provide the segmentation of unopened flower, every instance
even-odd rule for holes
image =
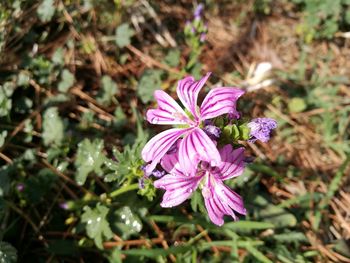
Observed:
[[[249,141],[252,142],[256,142],[254,141],[259,140],[263,142],[267,142],[270,138],[270,135],[272,130],[277,128],[277,123],[274,119],[268,118],[256,118],[247,124],[250,130],[250,137]]]
[[[64,210],[68,210],[69,206],[68,206],[67,202],[63,202],[59,204],[59,207]]]
[[[185,78],[179,81],[177,88],[177,94],[180,100],[189,113],[186,113],[175,100],[162,90],[156,90],[154,95],[158,103],[158,109],[147,110],[147,119],[151,124],[170,125],[174,125],[178,127],[167,130],[153,137],[145,146],[142,151],[142,157],[147,162],[151,162],[146,168],[146,173],[150,174],[163,157],[180,137],[183,137],[179,144],[178,150],[179,160],[185,174],[189,175],[194,173],[198,164],[201,160],[209,163],[214,166],[221,161],[220,155],[214,143],[202,129],[201,126],[203,121],[214,118],[227,113],[237,115],[236,105],[237,99],[245,92],[237,88],[227,87],[220,87],[212,89],[204,99],[200,107],[197,106],[197,101],[198,95],[211,73],[207,73],[203,78],[197,81],[191,76]]]
[[[210,122],[205,122],[204,130],[205,132],[210,138],[215,140],[219,138],[221,133],[221,132],[220,128],[217,127]]]
[[[186,176],[179,162],[177,154],[166,155],[162,160],[161,165],[169,174],[154,182],[154,187],[166,190],[161,203],[161,207],[171,207],[179,205],[191,196],[194,191],[199,187],[202,192],[209,217],[213,223],[220,226],[224,223],[223,219],[224,215],[229,215],[236,221],[235,212],[245,215],[246,211],[243,204],[242,198],[236,193],[226,186],[223,182],[228,179],[239,176],[244,171],[244,148],[233,149],[231,145],[227,145],[219,150],[222,161],[216,167],[212,167],[208,162],[201,162],[197,169],[194,176]]]
[[[200,19],[201,17],[202,11],[203,13],[204,5],[202,3],[198,5],[195,10],[193,14],[195,18],[196,19]]]
[[[17,191],[22,192],[24,191],[25,187],[26,186],[22,183],[18,183],[16,186]]]

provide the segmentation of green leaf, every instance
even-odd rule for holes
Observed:
[[[10,167],[8,166],[3,166],[0,170],[0,197],[2,197],[6,195],[9,191],[10,187],[10,180],[9,173]]]
[[[7,130],[3,130],[0,134],[0,147],[2,147],[4,145],[5,141],[6,138],[8,133]]]
[[[271,263],[273,262],[257,249],[251,245],[246,245],[245,248],[246,248],[248,252],[249,251],[251,255],[255,257],[259,262],[267,263]]]
[[[31,204],[35,204],[40,202],[43,198],[46,195],[51,192],[51,190],[57,178],[56,174],[47,168],[43,168],[45,169],[40,170],[38,174],[36,176],[32,176],[27,179],[24,183],[25,183],[24,194],[26,198]]]
[[[153,94],[155,90],[160,89],[161,89],[161,77],[164,71],[160,70],[146,70],[143,74],[139,82],[137,89],[137,94],[143,103],[147,103],[153,100]]]
[[[62,72],[61,76],[61,80],[59,84],[58,85],[58,90],[63,93],[67,92],[73,85],[75,81],[75,77],[74,76],[69,70],[65,69]]]
[[[102,150],[104,146],[103,141],[99,139],[95,139],[92,143],[89,139],[85,139],[78,144],[77,156],[75,161],[75,165],[77,169],[77,172],[75,176],[75,179],[80,186],[84,184],[89,173],[94,171],[98,175],[102,174],[101,168],[105,160],[105,156],[103,155]]]
[[[223,227],[231,230],[238,230],[242,229],[247,230],[253,230],[270,229],[275,227],[274,224],[267,222],[246,221],[245,221],[243,219],[242,221],[238,221],[226,223]]]
[[[305,110],[307,106],[304,99],[300,98],[292,98],[289,102],[288,104],[288,108],[290,112],[296,113],[301,112]]]
[[[129,206],[123,206],[123,207],[113,212],[113,222],[112,228],[116,230],[115,231],[119,232],[123,239],[128,239],[131,235],[139,233],[142,230],[143,226],[142,222],[138,216],[132,210]]]
[[[16,263],[17,261],[17,250],[10,244],[6,242],[0,242],[0,263]]]
[[[78,255],[78,248],[75,240],[50,240],[49,247],[46,249],[51,253],[52,253],[56,255],[71,256],[73,255],[74,256]]]
[[[135,31],[126,23],[121,24],[116,30],[115,40],[118,47],[122,48],[130,44],[131,42],[131,38],[135,33]]]
[[[101,80],[102,84],[102,93],[101,91],[97,99],[98,102],[105,106],[109,106],[118,90],[117,84],[114,82],[110,76],[104,75]]]
[[[86,223],[86,231],[89,238],[94,239],[94,241],[97,247],[101,249],[103,248],[102,241],[104,238],[109,239],[113,237],[113,233],[107,220],[107,216],[109,209],[101,204],[97,204],[95,208],[91,209],[88,205],[83,208],[84,212],[81,218],[81,222]]]
[[[55,145],[61,145],[63,139],[64,133],[64,124],[58,113],[58,111],[57,107],[51,107],[46,110],[43,117],[43,131],[42,135],[44,143],[47,146],[52,144]]]
[[[164,60],[165,63],[171,67],[177,67],[179,65],[181,53],[180,50],[176,49],[171,49],[167,54]]]
[[[39,19],[43,22],[49,22],[52,18],[55,12],[54,0],[43,0],[43,1],[39,6],[37,10],[37,12]]]

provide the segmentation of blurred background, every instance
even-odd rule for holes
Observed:
[[[8,0],[0,3],[0,262],[230,262],[350,262],[350,171],[349,166],[350,144],[350,66],[350,0],[270,0],[226,1],[66,0]],[[161,131],[161,127],[147,124],[144,118],[147,109],[156,106],[153,96],[154,89],[163,89],[176,97],[175,91],[178,79],[190,74],[198,78],[209,71],[213,72],[205,91],[216,85],[239,87],[246,90],[237,108],[245,119],[266,116],[278,120],[278,127],[269,143],[246,143],[247,153],[255,158],[243,175],[228,183],[244,200],[249,215],[234,223],[229,217],[223,227],[217,227],[208,220],[199,192],[178,208],[162,209],[159,205],[163,191],[153,189],[152,178],[143,179],[141,151],[148,138]]]

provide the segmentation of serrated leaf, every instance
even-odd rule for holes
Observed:
[[[61,80],[58,85],[58,89],[59,91],[64,93],[68,91],[73,85],[75,81],[75,77],[74,76],[69,70],[65,69],[62,72],[61,76]]]
[[[123,239],[128,239],[131,235],[139,233],[142,229],[143,225],[141,220],[140,219],[132,210],[129,206],[123,206],[123,207],[119,209],[114,211],[113,214],[113,226],[117,232],[118,231],[121,234]]]
[[[0,242],[0,263],[16,263],[17,261],[17,250],[10,244],[6,242]]]
[[[63,139],[64,133],[64,124],[58,113],[58,111],[57,107],[51,107],[46,110],[43,117],[43,131],[42,135],[44,143],[47,146],[52,144],[55,145],[61,145]]]
[[[135,33],[135,31],[126,23],[121,24],[116,30],[116,33],[115,40],[118,47],[122,48],[130,44],[131,42],[131,38]]]
[[[102,152],[104,145],[102,140],[96,139],[92,142],[88,139],[84,139],[83,141],[78,144],[77,156],[75,161],[75,165],[77,169],[77,174],[76,172],[75,179],[78,184],[82,185],[84,184],[89,173],[94,171],[97,175],[101,175],[102,172],[101,167],[105,161],[105,157]]]
[[[161,89],[161,76],[164,72],[161,70],[146,70],[143,74],[139,82],[137,89],[137,94],[143,103],[147,103],[153,100],[153,94],[155,90],[160,89]]]
[[[49,22],[52,18],[55,12],[54,0],[43,0],[41,4],[38,7],[37,12],[39,19],[43,22]]]
[[[164,59],[164,62],[168,65],[172,67],[177,67],[180,61],[180,58],[181,54],[180,50],[176,49],[173,49],[169,51]]]
[[[106,75],[107,76],[103,76],[101,80],[102,84],[102,91],[99,95],[97,99],[98,102],[105,106],[109,106],[118,90],[117,84],[113,81],[111,77]]]
[[[84,212],[81,218],[81,222],[86,223],[86,231],[88,236],[93,239],[97,247],[103,249],[102,240],[109,239],[113,237],[113,233],[111,230],[109,223],[106,218],[109,211],[109,209],[101,204],[97,204],[93,210],[88,205],[83,208]]]

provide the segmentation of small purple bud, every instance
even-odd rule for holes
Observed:
[[[68,208],[69,208],[67,203],[65,202],[62,203],[61,204],[60,202],[59,207],[64,210],[68,210]]]
[[[248,140],[251,142],[256,142],[254,141],[259,140],[263,142],[267,142],[270,138],[270,134],[272,130],[277,128],[277,123],[274,119],[268,118],[258,118],[254,119],[246,125],[250,128],[250,137],[252,137]]]
[[[152,175],[156,177],[156,178],[160,178],[164,176],[165,175],[165,171],[155,170],[152,172]]]
[[[201,43],[205,42],[206,38],[206,33],[201,33],[201,34],[199,39]]]
[[[191,29],[191,33],[195,34],[196,30],[194,26],[192,26]]]
[[[253,156],[247,156],[245,157],[244,158],[244,162],[246,163],[250,163],[255,162],[253,161],[257,158]]]
[[[231,120],[235,119],[239,119],[240,118],[240,114],[237,112],[231,112],[229,113],[228,114],[228,118]]]
[[[138,182],[139,189],[144,189],[145,187],[145,177],[143,177],[139,179]]]
[[[205,133],[212,139],[218,139],[220,136],[221,132],[220,128],[217,127],[213,125],[206,125],[204,128]]]
[[[22,192],[23,192],[23,191],[25,187],[26,186],[22,183],[18,183],[16,186],[17,191]]]
[[[193,14],[194,14],[195,19],[200,19],[200,17],[203,11],[204,7],[204,6],[202,3],[198,5],[195,10]]]

